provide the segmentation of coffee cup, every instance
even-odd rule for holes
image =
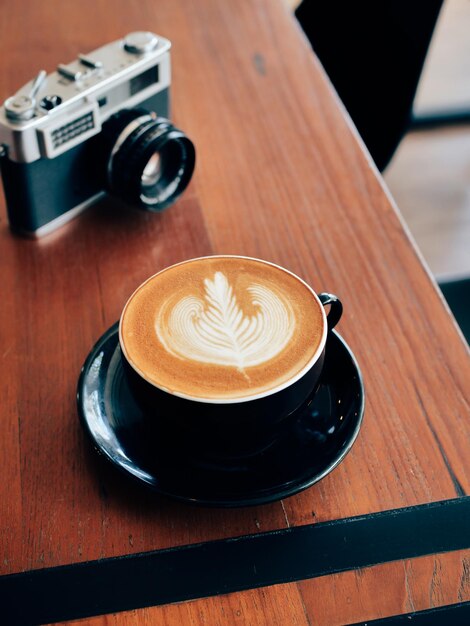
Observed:
[[[192,259],[169,267],[152,276],[135,290],[124,307],[119,323],[119,339],[124,370],[133,395],[144,416],[148,438],[156,437],[160,444],[179,453],[205,457],[230,459],[258,453],[279,438],[298,410],[315,391],[322,369],[328,332],[336,325],[342,315],[342,304],[336,296],[326,293],[317,294],[301,279],[286,269],[266,261],[242,256],[222,255]]]

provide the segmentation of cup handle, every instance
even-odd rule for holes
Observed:
[[[337,324],[342,316],[343,308],[342,304],[340,300],[336,295],[324,292],[319,294],[317,294],[323,306],[330,305],[330,310],[327,316],[328,330],[332,330]]]

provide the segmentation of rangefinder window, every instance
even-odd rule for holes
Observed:
[[[154,83],[158,82],[159,78],[159,66],[157,65],[130,80],[130,94],[131,96],[143,90]]]

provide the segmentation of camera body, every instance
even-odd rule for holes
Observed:
[[[138,185],[134,194],[116,193],[125,199],[150,210],[159,210],[173,201],[189,182],[194,166],[194,148],[191,142],[166,119],[169,113],[170,63],[170,41],[148,32],[136,32],[85,55],[81,55],[68,65],[59,65],[56,71],[48,75],[44,72],[6,101],[0,111],[0,164],[10,226],[15,231],[37,237],[47,234],[69,220],[109,191],[113,194],[113,164],[119,160],[121,149],[126,145],[126,158],[135,167],[135,160],[141,167],[129,184]],[[171,192],[162,195],[162,182],[156,182],[161,170],[149,180],[142,173],[155,160],[160,161],[159,150],[176,142],[179,147],[168,152],[179,159],[179,167],[173,168],[172,175],[179,176],[172,182]],[[120,185],[128,169],[125,162],[114,178],[114,188]],[[150,202],[141,191],[143,180],[153,195]],[[137,154],[130,155],[127,145],[131,141],[138,147]],[[168,165],[166,181],[170,184]]]

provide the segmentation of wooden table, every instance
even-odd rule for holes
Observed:
[[[0,623],[50,622],[89,616],[82,624],[342,624],[454,605],[454,617],[469,607],[470,577],[469,491],[470,487],[469,357],[465,344],[410,238],[393,202],[296,22],[279,1],[160,0],[155,2],[2,2],[0,9],[0,98],[5,99],[43,67],[49,70],[130,31],[149,29],[173,41],[172,118],[195,140],[198,167],[189,189],[173,208],[161,216],[115,209],[112,200],[92,209],[55,234],[36,243],[10,235],[2,198],[0,238],[1,297],[0,311],[1,401],[0,510]],[[128,487],[116,473],[96,461],[77,419],[75,395],[78,373],[92,345],[117,318],[126,299],[140,282],[163,267],[187,258],[216,253],[238,253],[274,261],[302,276],[316,289],[340,294],[346,311],[338,329],[354,351],[362,369],[367,395],[366,417],[357,441],[344,462],[321,482],[294,497],[268,505],[234,510],[195,508]],[[164,559],[176,582],[164,592],[157,582]],[[111,587],[117,590],[105,610],[95,598]],[[86,591],[86,572],[92,572],[96,585],[93,598]],[[222,570],[213,572],[220,555],[228,557]],[[46,582],[59,572],[61,584],[53,587]],[[228,539],[243,536],[238,551]],[[144,586],[148,597],[129,590]],[[146,554],[117,561],[113,556]],[[75,565],[90,561],[91,571]],[[40,569],[44,578],[27,573]]]

